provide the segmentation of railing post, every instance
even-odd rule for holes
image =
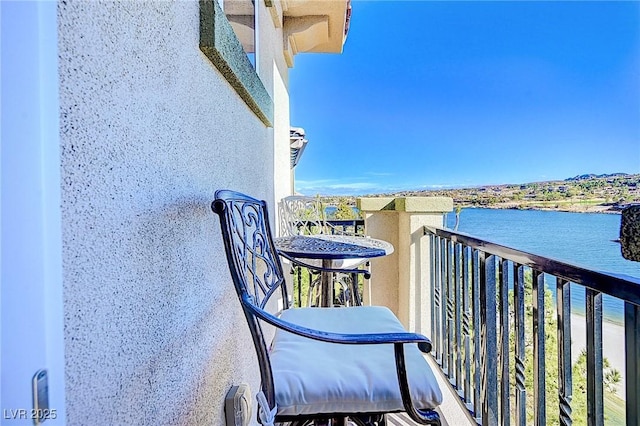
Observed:
[[[447,356],[448,374],[450,379],[450,383],[455,384],[456,369],[454,362],[454,357],[456,348],[455,335],[455,331],[456,327],[454,317],[455,301],[454,297],[456,281],[454,276],[455,272],[454,264],[455,260],[454,251],[455,253],[455,244],[450,241],[446,241],[447,257],[447,301],[446,305],[447,325]]]
[[[484,280],[484,254],[477,250],[472,250],[472,257],[473,261],[472,268],[472,311],[473,333],[473,368],[474,372],[473,377],[474,390],[473,397],[473,411],[476,419],[480,419],[482,415],[481,382],[482,361],[481,357],[482,353],[481,348],[481,308],[480,303],[481,281]]]
[[[561,426],[570,426],[572,423],[571,410],[572,390],[571,339],[570,288],[570,283],[560,278],[556,278],[557,323],[558,343],[558,359],[559,373],[558,378],[559,418]]]
[[[521,426],[526,425],[526,398],[525,375],[525,303],[525,278],[524,267],[514,263],[514,294],[515,326],[515,392],[516,402],[516,425]]]
[[[442,330],[442,341],[443,339],[442,350],[443,356],[441,366],[445,374],[449,375],[449,362],[451,351],[450,340],[449,305],[450,307],[449,292],[450,284],[449,261],[448,240],[442,238],[440,250],[441,256],[441,308]]]
[[[463,360],[462,355],[463,346],[461,325],[462,321],[461,313],[462,309],[461,297],[462,289],[462,246],[459,244],[454,244],[454,259],[455,289],[454,312],[455,334],[455,362],[456,366],[455,373],[455,385],[459,395],[463,385],[462,379],[463,375],[462,370],[463,366],[462,365]]]
[[[640,306],[625,301],[625,354],[626,364],[625,368],[626,372],[626,426],[640,426],[640,366],[638,360],[640,360]]]
[[[442,362],[441,357],[442,351],[441,336],[440,317],[439,310],[441,302],[441,282],[439,270],[440,260],[440,252],[439,237],[432,235],[430,237],[430,246],[432,262],[430,273],[432,279],[431,294],[432,292],[431,309],[431,328],[432,332],[431,339],[432,339],[434,356],[439,364]]]
[[[492,426],[498,424],[498,394],[497,359],[497,338],[496,289],[497,285],[496,262],[495,256],[490,256],[485,259],[485,253],[480,252],[480,275],[482,279],[480,295],[481,331],[482,386],[482,426]]]
[[[593,290],[586,288],[586,306],[587,360],[587,425],[592,426],[604,424],[603,373],[602,332],[602,294]]]
[[[464,360],[464,400],[467,405],[472,401],[471,396],[471,366],[472,362],[471,353],[471,311],[470,302],[472,257],[473,251],[468,247],[463,247],[463,278],[462,282],[463,290],[462,296],[463,300],[463,313],[462,330],[464,341],[464,351],[465,355]]]
[[[442,313],[445,305],[445,276],[443,275],[443,271],[445,260],[445,255],[442,250],[442,240],[438,237],[436,241],[437,246],[436,250],[438,254],[438,269],[435,271],[438,277],[438,280],[436,284],[436,291],[438,292],[436,308],[438,333],[439,359],[440,364],[442,365],[445,352],[444,348],[445,344],[445,339],[444,332],[446,328],[445,325],[445,318]]]
[[[510,355],[509,344],[509,299],[508,295],[509,287],[509,262],[506,260],[501,260],[499,266],[499,285],[499,309],[500,315],[499,319],[500,341],[499,357],[501,366],[501,383],[500,387],[501,403],[501,424],[504,426],[510,426],[510,410],[511,405],[510,400],[509,359]]]
[[[367,235],[390,242],[396,251],[391,255],[371,260],[371,304],[387,306],[393,311],[408,330],[422,333],[428,335],[431,329],[430,282],[430,246],[424,234],[424,226],[443,226],[443,214],[453,210],[453,199],[446,197],[401,197],[397,198],[358,198],[358,207],[364,214]]]
[[[545,337],[545,308],[544,297],[545,287],[544,274],[533,269],[532,278],[533,320],[533,342],[534,406],[534,424],[537,426],[542,426],[546,425],[546,394]]]

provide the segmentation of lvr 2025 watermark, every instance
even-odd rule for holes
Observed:
[[[48,419],[57,419],[57,413],[56,409],[29,409],[19,408],[17,409],[3,409],[3,419],[9,420],[28,419],[37,419],[41,422]]]

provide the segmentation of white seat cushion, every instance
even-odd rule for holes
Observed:
[[[332,413],[352,413],[404,411],[397,378],[393,344],[361,345],[335,344],[317,341],[292,334],[278,329],[274,338],[270,356],[279,415],[290,415]],[[404,332],[403,326],[388,308],[374,306],[361,306],[345,308],[300,308],[284,310],[281,319],[303,326],[329,332],[357,333]],[[415,344],[405,344],[405,356],[412,398],[415,406],[422,409],[436,408],[442,401],[442,395],[432,371]]]

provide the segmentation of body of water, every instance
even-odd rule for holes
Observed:
[[[619,237],[620,215],[593,213],[574,213],[550,211],[482,209],[468,208],[461,211],[460,218],[459,231],[493,242],[531,253],[555,259],[594,270],[620,275],[626,275],[640,278],[640,262],[632,262],[622,257],[619,243],[613,241]],[[605,295],[603,299],[603,312],[606,319],[617,322],[622,322],[622,301]],[[571,289],[572,309],[578,312],[584,312],[585,298],[582,286],[573,285]],[[447,226],[453,228],[455,221],[455,214],[451,213],[447,217]]]

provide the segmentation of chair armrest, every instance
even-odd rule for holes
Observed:
[[[407,332],[391,333],[376,333],[354,334],[337,333],[322,331],[301,326],[281,319],[271,314],[256,306],[249,300],[242,300],[244,307],[257,317],[274,326],[297,335],[324,342],[342,344],[364,344],[421,343],[425,345],[431,346],[431,341],[426,337],[420,334]]]
[[[433,410],[421,410],[416,408],[413,404],[410,392],[406,370],[404,351],[404,345],[401,343],[395,343],[394,347],[397,375],[404,408],[409,417],[416,422],[422,424],[441,425],[439,414]]]
[[[359,274],[363,274],[367,275],[370,272],[366,269],[352,269],[330,268],[326,268],[314,265],[308,264],[283,252],[278,252],[279,255],[285,258],[294,264],[314,271],[325,272],[333,272],[345,274],[354,273]]]

